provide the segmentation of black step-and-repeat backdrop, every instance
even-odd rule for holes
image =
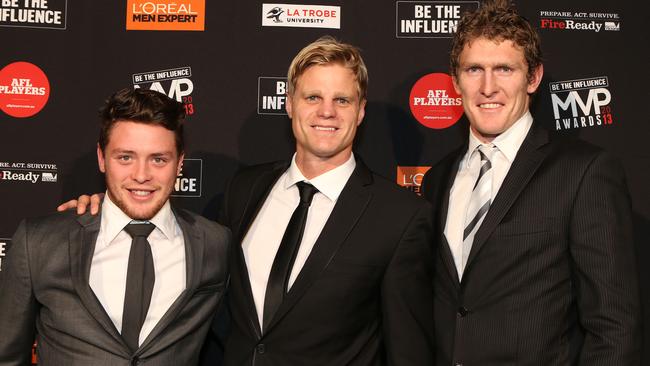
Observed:
[[[252,1],[157,0],[88,1],[62,0],[0,0],[0,265],[20,218],[51,213],[58,203],[84,193],[104,190],[96,162],[97,110],[109,93],[124,87],[155,89],[185,103],[187,115],[188,152],[183,175],[177,180],[174,198],[179,204],[213,219],[226,183],[239,166],[290,157],[293,143],[285,110],[285,76],[290,60],[300,48],[326,33],[361,47],[370,73],[370,79],[366,117],[355,147],[370,168],[417,192],[424,171],[468,137],[461,102],[452,88],[448,70],[450,39],[462,11],[479,7],[479,1],[286,1],[279,3]],[[542,34],[546,73],[531,110],[536,120],[558,134],[573,135],[603,147],[620,157],[625,167],[633,203],[639,264],[646,322],[650,326],[650,173],[648,91],[648,10],[644,2],[628,0],[519,1],[519,9]],[[645,364],[650,363],[650,335],[645,339]]]

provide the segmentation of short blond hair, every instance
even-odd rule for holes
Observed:
[[[299,77],[311,66],[318,65],[339,64],[351,70],[355,77],[359,100],[365,100],[367,94],[368,76],[367,69],[358,48],[352,45],[340,42],[330,36],[323,36],[305,47],[295,56],[290,65],[287,78],[287,89],[288,95],[293,95]]]

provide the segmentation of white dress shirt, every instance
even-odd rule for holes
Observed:
[[[291,288],[308,257],[335,205],[338,198],[356,166],[353,153],[346,163],[310,180],[306,179],[296,164],[294,155],[290,167],[280,176],[250,227],[242,242],[242,246],[247,267],[253,296],[260,324],[263,325],[263,313],[266,288],[272,265],[284,233],[290,219],[300,200],[299,193],[296,183],[302,181],[310,183],[319,190],[314,196],[308,214],[304,233],[289,279],[288,288]]]
[[[452,187],[450,191],[449,205],[444,233],[453,255],[459,278],[461,278],[464,270],[463,265],[470,254],[463,252],[463,232],[465,227],[466,213],[473,188],[478,177],[480,161],[480,156],[476,150],[481,143],[470,129],[468,149],[461,161]],[[531,113],[527,112],[509,128],[494,139],[492,143],[497,149],[494,153],[491,161],[493,173],[492,178],[492,192],[491,197],[493,201],[515,158],[519,149],[532,125],[533,119]]]
[[[112,202],[106,193],[101,211],[101,222],[90,269],[89,284],[95,294],[119,332],[121,332],[129,253],[132,239],[123,229],[132,220]],[[150,306],[139,336],[139,345],[143,342],[171,305],[186,287],[186,272],[185,249],[183,234],[167,201],[158,213],[149,221],[156,226],[148,238],[151,248],[154,266],[155,281]]]

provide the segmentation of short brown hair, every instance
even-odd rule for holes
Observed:
[[[456,77],[460,62],[460,55],[466,45],[480,37],[499,42],[509,40],[518,46],[522,48],[528,68],[527,76],[529,81],[533,80],[534,72],[542,63],[541,41],[539,36],[528,20],[518,14],[513,4],[508,0],[486,0],[476,11],[463,14],[452,41],[452,47],[450,57],[450,69],[452,76]]]
[[[116,123],[122,121],[127,121],[160,126],[174,132],[176,149],[179,155],[184,152],[184,137],[183,122],[185,115],[183,104],[176,101],[159,92],[151,90],[125,88],[116,92],[107,99],[104,105],[100,110],[101,125],[98,144],[103,152],[109,141],[111,130]]]
[[[289,95],[293,94],[299,77],[310,67],[316,65],[339,64],[351,70],[355,76],[357,84],[358,94],[360,100],[366,100],[368,80],[368,76],[367,69],[358,48],[352,45],[340,42],[330,36],[324,36],[313,42],[305,47],[296,55],[292,61],[288,71],[287,82],[287,91]]]

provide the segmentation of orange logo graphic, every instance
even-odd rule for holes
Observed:
[[[160,30],[183,31],[203,31],[205,19],[205,0],[164,0],[160,1],[146,0],[127,0],[126,30]]]
[[[397,184],[401,186],[405,187],[419,195],[421,192],[421,186],[423,178],[425,174],[430,168],[429,166],[397,166]]]

